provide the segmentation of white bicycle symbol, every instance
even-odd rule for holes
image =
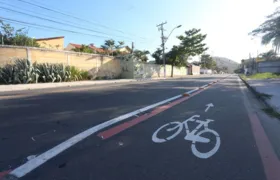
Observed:
[[[154,132],[152,139],[155,143],[163,143],[167,141],[171,140],[181,133],[184,127],[186,131],[186,133],[185,140],[192,141],[191,149],[194,155],[198,157],[199,158],[206,159],[214,155],[218,150],[220,146],[220,139],[219,134],[215,131],[208,128],[209,123],[215,121],[210,119],[206,119],[206,121],[197,120],[194,118],[198,118],[201,116],[199,115],[195,115],[190,118],[186,120],[183,122],[171,122],[164,125]],[[207,152],[199,152],[196,147],[196,143],[198,142],[203,143],[210,143],[210,139],[208,138],[202,137],[200,136],[204,133],[209,133],[213,134],[216,138],[216,143],[213,149]],[[170,132],[174,131],[175,132],[171,135],[165,138],[159,138],[158,135],[159,132],[165,128],[167,128],[165,131]],[[194,122],[194,121],[200,124],[193,130],[191,132],[188,127],[188,122]],[[202,127],[204,127],[204,129],[200,131],[197,131]]]

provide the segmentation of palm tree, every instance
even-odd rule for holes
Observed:
[[[135,50],[133,53],[134,55],[137,59],[142,61],[143,62],[147,62],[148,60],[148,59],[147,55],[151,53],[150,52],[146,50],[140,51],[142,50]]]
[[[124,46],[125,42],[123,41],[118,41],[118,45],[115,45],[115,48],[118,49]]]
[[[279,52],[280,48],[280,18],[279,13],[275,12],[275,13],[267,17],[270,18],[267,20],[256,29],[251,32],[250,34],[252,34],[253,36],[260,35],[258,34],[262,35],[262,44],[266,45],[270,43],[274,46],[275,52]]]
[[[264,53],[263,52],[260,56],[265,60],[275,60],[277,58],[277,54],[272,50],[269,51]]]
[[[101,46],[103,49],[108,51],[108,56],[110,53],[111,52],[113,56],[113,50],[115,46],[115,41],[112,39],[109,40],[105,40],[105,41],[104,45]]]

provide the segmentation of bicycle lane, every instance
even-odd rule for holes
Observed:
[[[250,123],[247,112],[243,104],[243,97],[238,85],[237,81],[232,78],[231,79],[215,85],[199,94],[149,119],[107,139],[103,140],[96,135],[89,138],[63,153],[28,175],[21,179],[122,179],[190,179],[203,180],[207,179],[228,180],[244,179],[264,180],[265,176],[258,150],[251,129]],[[191,147],[193,142],[185,140],[186,133],[184,129],[172,140],[161,143],[156,143],[151,139],[154,132],[165,124],[176,121],[182,122],[195,115],[201,116],[193,119],[205,121],[210,118],[215,121],[208,123],[208,128],[218,133],[221,143],[217,152],[212,156],[206,159],[199,157],[193,153]],[[199,152],[207,152],[215,147],[218,137],[210,133],[206,133],[200,136],[206,137],[210,139],[210,143],[202,143],[196,142],[195,146]],[[175,131],[162,131],[156,136],[160,139],[170,137]],[[198,123],[189,121],[188,125],[190,130],[196,129]],[[205,112],[208,103],[212,103],[215,107],[211,107]]]

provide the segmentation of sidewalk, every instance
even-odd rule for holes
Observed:
[[[166,80],[175,79],[188,78],[193,77],[197,77],[195,76],[184,76],[186,77],[162,78],[155,78],[135,79],[125,79],[105,80],[101,80],[83,81],[71,82],[51,83],[47,83],[27,84],[7,85],[0,85],[0,94],[1,92],[18,91],[28,90],[43,89],[53,88],[66,87],[75,87],[80,86],[99,85],[109,84],[122,83],[126,83],[142,81],[152,81],[161,80],[168,79]]]
[[[27,90],[44,89],[50,88],[67,87],[83,86],[92,85],[110,84],[117,83],[123,83],[134,82],[137,80],[131,79],[119,79],[117,80],[105,80],[87,81],[68,82],[54,83],[46,83],[28,84],[9,85],[0,85],[0,92],[17,91]]]
[[[269,79],[259,80],[247,79],[245,80],[250,87],[258,93],[263,94],[264,95],[260,95],[265,102],[266,103],[275,110],[279,113],[280,113],[280,79]],[[272,96],[270,97],[266,97],[266,95]]]

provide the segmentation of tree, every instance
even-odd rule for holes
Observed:
[[[182,45],[184,54],[189,57],[192,56],[200,55],[201,54],[207,50],[209,50],[203,42],[206,38],[207,36],[206,34],[204,35],[199,32],[202,30],[198,29],[192,29],[190,30],[185,32],[185,36],[183,35],[179,36],[178,39],[182,41],[180,45],[181,47]]]
[[[200,63],[202,62],[194,61],[191,63],[197,66],[200,66],[202,64]]]
[[[166,55],[166,64],[170,64],[172,66],[171,73],[171,77],[173,77],[174,66],[179,67],[186,66],[187,60],[185,55],[184,57],[185,52],[184,54],[184,48],[180,46],[173,46],[173,47]]]
[[[277,57],[277,53],[276,55],[275,51],[271,50],[270,51],[260,54],[260,57],[267,61],[270,60],[277,60],[278,58]]]
[[[28,32],[23,28],[17,30],[9,24],[5,24],[4,22],[0,20],[0,25],[1,23],[0,30],[0,39],[4,41],[3,44],[7,45],[26,46],[36,47],[40,47],[40,46],[34,39],[27,36]]]
[[[125,44],[124,41],[118,41],[118,44],[116,45],[115,46],[116,49],[122,48],[124,45]]]
[[[224,67],[226,66],[222,67],[222,71],[226,73],[230,72],[228,71],[228,67]]]
[[[173,70],[174,66],[180,67],[183,66],[187,65],[187,61],[189,57],[199,55],[206,51],[209,48],[206,48],[206,44],[203,43],[207,35],[204,35],[200,33],[201,29],[192,29],[184,32],[186,34],[176,37],[181,41],[179,46],[173,46],[173,48],[166,55],[166,64],[170,64],[172,67],[171,75],[173,78]],[[153,54],[152,56],[156,59],[156,63],[159,64],[163,64],[162,57],[162,51],[158,48]]]
[[[110,52],[111,52],[113,56],[113,51],[115,47],[115,40],[111,39],[109,40],[105,40],[104,45],[100,46],[109,53],[108,54],[109,56]]]
[[[77,52],[90,53],[94,53],[93,49],[86,45],[82,45],[80,46],[82,47],[73,49],[73,51]]]
[[[266,45],[270,43],[274,46],[275,52],[279,52],[280,46],[280,18],[279,14],[280,12],[276,12],[269,16],[268,15],[268,20],[267,20],[256,29],[251,32],[250,34],[254,36],[259,35],[263,36],[262,37],[262,44]]]
[[[156,48],[158,49],[152,54],[152,56],[155,60],[156,64],[163,64],[162,59],[162,50],[160,48]]]
[[[206,55],[202,55],[201,58],[201,67],[204,68],[210,69],[214,70],[216,67],[216,63],[213,59],[209,54],[204,54]]]
[[[110,50],[112,51],[112,55],[115,56],[121,55],[122,53],[122,52],[118,50],[123,47],[125,43],[123,42],[125,41],[118,41],[118,44],[116,45],[114,45],[115,50],[114,48],[114,50]]]
[[[177,37],[181,42],[179,46],[173,46],[173,47],[170,52],[166,54],[167,60],[167,64],[171,64],[172,68],[171,75],[172,78],[173,76],[173,70],[174,66],[180,67],[183,66],[187,65],[187,60],[189,57],[199,55],[206,51],[208,48],[204,47],[207,45],[203,43],[207,35],[204,35],[200,33],[201,29],[190,29],[192,30],[185,31],[185,34]]]
[[[148,60],[148,59],[147,55],[151,53],[150,52],[146,50],[140,51],[142,50],[135,50],[133,53],[134,57],[138,58],[137,59],[142,61],[143,62],[147,62]]]

